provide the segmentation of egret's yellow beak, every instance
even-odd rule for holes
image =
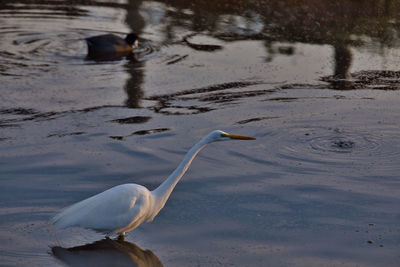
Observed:
[[[243,140],[256,140],[256,138],[244,136],[237,135],[231,134],[223,134],[227,137],[232,138],[230,139]]]

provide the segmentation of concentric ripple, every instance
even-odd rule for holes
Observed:
[[[58,63],[72,62],[80,59],[85,52],[84,43],[81,41],[82,37],[79,33],[67,32],[57,32],[45,33],[37,32],[24,28],[12,30],[5,30],[0,28],[0,33],[2,36],[2,49],[0,52],[0,75],[15,76],[37,75],[43,72],[50,71]]]
[[[360,154],[373,151],[380,147],[377,138],[364,133],[347,132],[337,129],[333,129],[326,135],[313,137],[309,140],[309,144],[311,148],[317,151],[339,153],[345,153]]]
[[[392,140],[397,139],[395,131],[379,130],[374,129],[370,131],[348,128],[340,128],[306,127],[304,128],[291,128],[286,135],[280,137],[280,143],[278,155],[280,158],[301,164],[305,168],[309,167],[319,169],[321,169],[321,165],[340,167],[348,167],[350,165],[356,168],[361,169],[366,166],[376,166],[383,169],[393,168],[393,162],[400,158],[400,150],[394,147],[398,144]]]
[[[4,9],[0,10],[1,16],[8,19],[0,26],[0,33],[2,37],[2,44],[0,50],[0,75],[18,77],[35,76],[52,70],[55,64],[80,58],[84,51],[84,43],[79,41],[83,38],[83,32],[77,31],[72,28],[65,27],[73,16],[81,16],[85,14],[84,10],[77,7],[70,7],[61,5],[57,6],[39,4],[35,5],[23,4],[14,4],[11,2],[5,4]],[[49,25],[49,18],[55,19],[54,24]],[[58,24],[57,31],[51,28]]]
[[[148,60],[152,58],[156,55],[157,49],[148,41],[141,41],[138,49],[135,49],[134,53],[137,61],[144,61]]]
[[[16,30],[12,31],[8,30],[4,31],[0,28],[0,33],[2,36],[2,50],[0,50],[0,75],[14,76],[38,75],[41,73],[50,71],[55,68],[58,64],[82,64],[86,56],[86,43],[84,39],[91,34],[81,33],[79,31],[42,33],[38,32],[31,32],[23,30]],[[128,59],[133,59],[139,61],[146,61],[153,57],[156,53],[156,49],[150,42],[144,41],[140,45]]]
[[[129,102],[137,103],[142,93],[137,91],[138,85],[143,82],[142,62],[151,59],[157,52],[150,41],[140,39],[140,48],[129,54],[113,60],[87,60],[87,47],[85,38],[92,36],[109,33],[124,37],[130,30],[126,25],[115,23],[124,21],[126,15],[123,9],[124,5],[116,5],[110,6],[106,3],[101,2],[89,4],[73,5],[68,2],[57,3],[42,1],[29,1],[25,3],[16,3],[7,0],[5,5],[0,7],[0,17],[5,19],[1,21],[0,26],[1,44],[0,49],[0,73],[2,84],[2,110],[7,110],[15,108],[32,109],[42,112],[74,110],[97,106],[123,105],[127,93],[116,88],[133,88],[128,91]]]
[[[113,9],[108,7],[101,13],[95,8],[88,6],[70,5],[34,4],[13,4],[10,0],[0,12],[1,17],[7,18],[6,23],[0,23],[1,46],[0,49],[0,75],[10,77],[41,77],[45,72],[56,71],[59,65],[80,65],[85,64],[84,60],[87,52],[85,38],[96,35],[107,33],[113,33],[122,37],[126,34],[122,33],[115,33],[109,30],[99,27],[96,22],[98,19],[104,26],[104,21],[107,17],[114,18]],[[150,42],[144,41],[135,52],[130,59],[142,61],[147,60],[152,57],[156,49],[152,46]],[[95,16],[90,21],[87,21],[89,15]],[[49,23],[49,19],[52,19],[52,23]],[[103,12],[106,11],[106,18]],[[73,24],[71,19],[75,19]],[[99,6],[103,5],[99,2]]]

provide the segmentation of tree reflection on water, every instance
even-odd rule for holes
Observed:
[[[396,19],[400,12],[400,2],[389,0],[376,1],[372,0],[356,1],[328,1],[308,0],[286,1],[277,0],[269,1],[246,1],[242,0],[213,2],[205,0],[188,3],[182,0],[150,1],[129,1],[127,11],[126,22],[135,31],[141,33],[149,21],[144,21],[143,9],[147,15],[148,20],[159,18],[153,23],[163,28],[157,32],[161,44],[170,45],[178,42],[193,49],[212,53],[223,49],[222,45],[205,43],[199,44],[191,41],[189,37],[201,34],[226,42],[231,42],[241,40],[255,40],[262,41],[265,47],[266,61],[272,61],[275,55],[284,54],[289,56],[295,54],[295,43],[301,43],[323,45],[330,45],[333,49],[332,61],[334,62],[331,76],[319,78],[329,83],[331,89],[356,89],[360,87],[360,83],[356,85],[350,79],[350,69],[353,58],[351,47],[360,47],[371,41],[376,45],[371,48],[379,52],[381,47],[397,47],[399,43],[398,34],[400,26]],[[132,77],[125,88],[129,96],[128,107],[138,107],[139,103],[137,99],[143,96],[137,88],[138,81],[143,79],[136,69],[131,69]],[[171,60],[173,65],[188,56],[184,55],[175,60]],[[164,100],[161,106],[166,107]],[[376,87],[382,89],[381,85]]]

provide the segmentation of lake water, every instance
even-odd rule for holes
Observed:
[[[132,266],[319,266],[400,266],[400,70],[400,4],[396,1],[315,1],[243,1],[131,1],[125,0],[87,1],[4,1],[0,2],[0,204],[0,266]],[[256,137],[257,141],[214,143],[203,150],[175,189],[165,207],[152,223],[144,224],[127,235],[126,241],[102,240],[104,236],[93,231],[76,228],[57,230],[48,221],[64,207],[119,184],[138,183],[153,189],[173,171],[189,148],[213,129]],[[141,38],[140,49],[134,54],[112,60],[87,58],[84,38],[105,33],[121,35],[135,31]]]

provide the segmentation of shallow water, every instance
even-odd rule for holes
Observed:
[[[337,266],[399,266],[400,262],[400,166],[400,90],[399,4],[395,1],[337,1],[333,4],[313,0],[295,1],[213,1],[98,1],[84,2],[19,0],[0,2],[0,75],[1,79],[0,124],[0,266],[86,265],[135,264],[174,266]],[[212,144],[202,151],[173,193],[165,207],[152,223],[143,225],[128,234],[125,242],[104,240],[102,235],[83,229],[56,230],[48,220],[62,208],[118,184],[132,182],[155,188],[177,165],[189,148],[213,128],[256,137],[256,141]],[[87,58],[84,38],[103,33],[125,34],[132,31],[139,33],[142,47],[134,55],[110,60]]]

